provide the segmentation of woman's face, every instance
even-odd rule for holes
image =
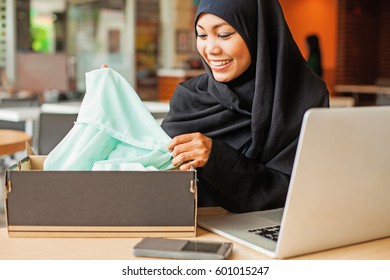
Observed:
[[[251,63],[251,57],[247,46],[245,42],[236,30],[224,20],[212,14],[201,14],[196,25],[197,35],[197,48],[199,52],[211,69],[215,80],[222,82],[228,82],[238,77],[248,69]]]

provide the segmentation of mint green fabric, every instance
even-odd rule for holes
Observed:
[[[62,141],[49,154],[44,163],[44,170],[166,170],[174,167],[171,163],[172,157],[166,148],[168,143],[171,139],[162,129],[144,105],[132,87],[121,75],[109,68],[103,68],[86,73],[86,93],[81,105],[78,117],[74,126]]]

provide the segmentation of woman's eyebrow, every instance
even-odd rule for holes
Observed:
[[[197,24],[197,27],[201,28],[203,30],[205,29],[200,25]]]
[[[213,29],[217,29],[218,28],[226,25],[229,26],[229,24],[225,23],[222,23],[215,25],[211,28]],[[200,29],[205,30],[201,25],[197,24],[197,27],[202,28]]]

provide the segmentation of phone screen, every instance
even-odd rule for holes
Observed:
[[[176,239],[154,238],[145,238],[133,247],[133,254],[138,257],[157,257],[164,258],[187,259],[226,259],[232,251],[232,243],[226,242],[211,242]]]
[[[206,243],[198,242],[188,241],[184,247],[183,246],[182,251],[198,252],[213,253],[217,253],[220,248],[221,248],[222,244],[214,243]]]

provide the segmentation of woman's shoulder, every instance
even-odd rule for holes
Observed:
[[[180,85],[186,88],[191,89],[199,88],[199,86],[206,85],[207,85],[208,78],[208,74],[206,73],[204,73],[189,79],[180,83]]]
[[[191,100],[187,98],[191,96],[195,99],[195,96],[199,96],[199,94],[208,92],[207,91],[208,83],[208,76],[206,73],[194,77],[185,81],[181,82],[177,85],[173,95],[172,100],[175,101],[179,99],[184,99],[188,101]]]

